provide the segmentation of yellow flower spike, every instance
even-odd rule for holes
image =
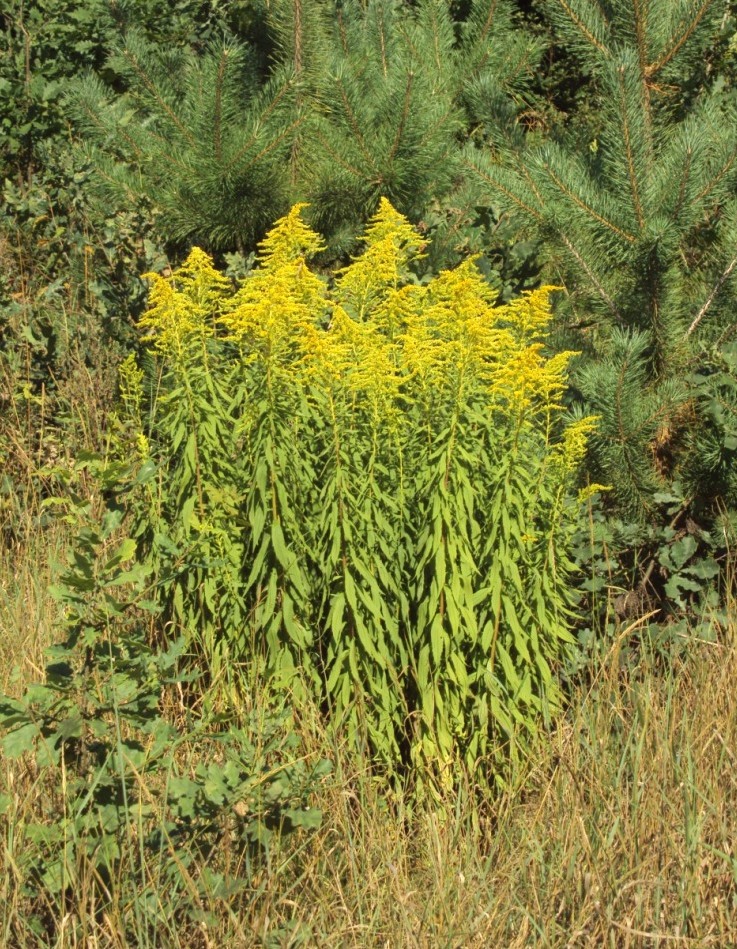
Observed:
[[[427,287],[411,284],[387,290],[383,298],[378,298],[371,314],[371,323],[380,329],[390,340],[395,340],[405,331],[408,324],[418,312],[422,310]]]
[[[148,439],[140,430],[142,425],[141,418],[141,406],[143,395],[143,371],[138,367],[134,354],[129,354],[121,363],[118,370],[120,395],[126,410],[128,423],[137,430],[135,436],[136,453],[141,461],[146,460],[149,456],[149,446]]]
[[[564,471],[572,472],[577,469],[586,452],[589,436],[596,428],[598,416],[586,416],[569,424],[564,431],[561,442],[557,447],[557,451],[559,462]]]
[[[592,483],[579,490],[576,499],[578,504],[584,504],[593,496],[598,493],[611,491],[613,486],[608,486],[597,483]]]
[[[150,447],[148,438],[144,434],[139,432],[136,436],[136,447],[139,458],[143,461],[147,460],[150,456]]]
[[[431,298],[437,306],[443,306],[455,315],[455,319],[465,322],[481,315],[488,316],[497,298],[497,293],[484,279],[476,264],[478,257],[474,256],[466,259],[453,270],[441,271],[430,284]]]
[[[303,357],[300,364],[308,377],[324,387],[331,387],[342,379],[351,365],[353,358],[352,348],[341,329],[344,322],[350,322],[350,317],[337,305],[332,313],[328,330],[312,326],[306,327],[302,337]]]
[[[511,301],[502,308],[504,314],[502,318],[517,330],[521,341],[543,337],[550,320],[550,293],[562,289],[559,287],[547,285],[535,290],[524,292],[522,296]]]
[[[307,260],[325,249],[325,245],[320,236],[305,224],[301,217],[302,210],[310,205],[303,203],[299,203],[294,205],[288,214],[277,221],[274,226],[258,247],[258,260],[261,266],[268,270],[278,269],[287,264]]]
[[[213,266],[212,258],[199,248],[195,247],[191,251],[186,260],[176,271],[176,285],[178,290],[189,297],[198,306],[209,311],[216,310],[223,296],[229,292],[231,288],[230,281]]]
[[[386,199],[382,197],[377,214],[373,217],[364,235],[365,248],[362,253],[340,272],[336,288],[337,300],[349,311],[355,313],[358,319],[363,320],[376,299],[380,299],[388,289],[397,287],[406,274],[407,267],[412,260],[420,259],[425,243],[418,231],[410,225],[406,218],[397,212]]]
[[[403,379],[396,365],[396,349],[374,324],[360,324],[353,320],[339,305],[334,311],[330,328],[324,335],[331,340],[331,348],[327,368],[341,383],[347,392],[366,397],[375,416],[388,419],[394,416],[396,399]]]
[[[481,376],[486,361],[497,353],[504,334],[497,326],[493,306],[495,293],[486,283],[475,264],[475,259],[469,259],[454,270],[442,272],[428,284],[415,312],[405,317],[405,331],[402,336],[404,362],[410,378],[415,378],[424,389],[442,389],[452,383],[460,371],[469,382]]]
[[[119,386],[122,399],[131,414],[137,417],[139,413],[142,399],[142,385],[144,373],[138,366],[135,356],[131,352],[121,363],[119,367]]]
[[[259,246],[260,267],[246,279],[228,304],[219,320],[234,341],[245,342],[271,356],[290,351],[300,333],[320,319],[327,309],[327,293],[325,283],[308,269],[307,259],[324,248],[322,241],[299,217],[304,204],[294,206],[289,215],[281,219]]]
[[[151,282],[148,308],[139,321],[139,326],[149,328],[152,332],[148,339],[161,354],[182,358],[186,341],[192,337],[213,336],[212,318],[220,306],[230,285],[226,278],[216,271],[209,256],[198,248],[194,248],[186,260],[171,278],[164,278],[154,272],[143,275]]]
[[[404,246],[418,254],[426,246],[426,242],[415,228],[410,224],[405,216],[398,212],[386,198],[382,197],[379,203],[379,208],[367,227],[364,238],[369,246],[389,238],[396,242],[397,246]]]

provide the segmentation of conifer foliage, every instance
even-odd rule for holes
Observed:
[[[144,193],[162,213],[161,228],[169,240],[200,243],[214,250],[251,249],[272,221],[295,201],[312,201],[314,222],[327,237],[334,256],[349,248],[383,196],[419,221],[431,204],[458,192],[464,180],[460,143],[467,124],[466,100],[473,85],[482,81],[513,98],[526,87],[539,45],[513,27],[510,0],[474,0],[464,21],[455,21],[445,0],[422,0],[414,5],[400,0],[277,0],[262,8],[272,54],[264,72],[262,50],[231,40],[200,55],[190,51],[165,52],[131,30],[112,62],[127,84],[127,94],[118,97],[93,78],[84,81],[70,99],[70,108],[86,138],[90,155],[108,184],[108,195],[126,203]],[[475,194],[465,200],[472,207]]]
[[[287,195],[283,169],[289,158],[290,138],[300,121],[292,109],[293,79],[284,69],[275,69],[267,83],[259,76],[255,54],[232,42],[199,57],[192,49],[173,48],[166,50],[131,31],[113,61],[129,87],[126,97],[114,97],[98,78],[89,77],[78,87],[70,105],[85,139],[85,152],[96,167],[104,197],[119,206],[149,199],[160,216],[160,227],[171,242],[186,242],[195,235],[205,237],[209,246],[232,249],[248,247],[284,207]]]
[[[659,484],[656,446],[677,441],[676,433],[693,411],[685,408],[691,394],[681,383],[693,367],[698,343],[731,333],[737,239],[737,127],[733,106],[722,98],[705,71],[706,54],[718,36],[726,8],[721,0],[547,0],[541,5],[560,40],[578,59],[582,76],[588,76],[593,108],[589,111],[588,148],[581,149],[582,128],[546,141],[511,142],[497,134],[494,115],[484,114],[484,100],[477,97],[476,108],[494,148],[470,152],[470,160],[492,194],[545,241],[550,270],[567,286],[570,327],[580,331],[577,344],[601,359],[599,365],[588,365],[576,381],[589,408],[602,416],[595,461],[627,507],[640,512],[649,508],[651,491]]]

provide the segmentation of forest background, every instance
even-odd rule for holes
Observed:
[[[737,932],[737,871],[734,856],[735,751],[733,541],[737,500],[737,350],[734,315],[737,262],[737,23],[731,4],[715,0],[529,1],[247,0],[160,3],[156,0],[12,0],[0,17],[0,341],[0,530],[3,536],[0,652],[3,657],[0,920],[5,945],[573,945],[730,944]],[[382,422],[327,415],[322,390],[285,355],[276,397],[263,395],[252,355],[233,373],[237,301],[283,299],[323,312],[325,294],[352,319],[361,308],[349,282],[387,234],[407,300],[441,294],[443,272],[473,273],[471,297],[509,329],[521,295],[555,285],[549,325],[504,353],[536,353],[542,372],[573,351],[546,394],[549,432],[515,427],[507,398],[491,422],[479,413],[480,369],[466,402],[445,392],[439,374],[429,397],[407,381]],[[158,334],[154,287],[179,287],[188,320],[201,309],[222,327],[178,364],[147,344],[139,327]],[[391,499],[395,459],[370,447],[397,438],[414,479],[403,509]],[[556,447],[586,429],[586,452],[555,482]],[[279,249],[280,233],[318,282],[304,288]],[[548,535],[561,563],[531,548],[532,526]],[[524,452],[502,487],[496,479],[512,443]],[[407,345],[387,351],[394,367],[416,375]],[[366,457],[372,462],[370,501],[359,486]],[[420,303],[402,317],[422,335]],[[390,671],[409,668],[419,656],[408,687]],[[338,464],[318,467],[339,440]],[[378,359],[366,338],[353,351]]]

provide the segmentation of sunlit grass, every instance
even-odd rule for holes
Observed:
[[[335,772],[321,792],[322,828],[277,845],[268,859],[255,866],[245,888],[224,897],[197,884],[202,867],[190,862],[175,893],[162,880],[162,863],[174,855],[185,864],[187,855],[172,851],[140,861],[135,834],[125,842],[115,879],[102,888],[91,870],[61,903],[46,898],[18,873],[23,851],[37,845],[28,835],[63,789],[45,784],[28,760],[0,762],[0,795],[5,803],[0,850],[0,945],[11,947],[234,946],[453,946],[728,946],[737,943],[737,774],[734,757],[737,752],[737,653],[731,629],[715,644],[698,643],[670,660],[638,643],[639,627],[623,629],[583,684],[571,694],[568,712],[538,744],[516,778],[516,790],[485,797],[469,774],[464,790],[441,806],[411,807],[372,778],[368,765],[326,736],[316,715],[299,723],[305,749],[333,759]],[[53,639],[58,607],[48,594],[49,561],[62,554],[63,536],[57,531],[6,553],[3,560],[0,641],[2,687],[14,692],[38,676],[43,646]],[[210,859],[232,879],[243,876],[242,855],[235,848]],[[28,925],[31,910],[44,924],[35,935]]]

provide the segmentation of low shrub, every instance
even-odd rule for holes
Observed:
[[[326,760],[313,760],[300,748],[289,710],[261,704],[252,713],[204,718],[186,697],[198,694],[191,669],[184,661],[187,646],[181,636],[160,647],[150,633],[158,608],[150,595],[150,569],[134,560],[136,542],[122,535],[124,509],[119,492],[131,489],[130,471],[89,458],[80,463],[95,469],[110,500],[101,519],[84,503],[69,515],[82,520],[67,570],[53,591],[66,610],[65,639],[48,649],[44,680],[28,686],[19,700],[0,695],[0,749],[8,761],[25,756],[28,771],[35,775],[33,813],[17,794],[0,794],[0,828],[8,846],[19,842],[13,863],[27,930],[13,934],[14,944],[25,945],[31,934],[51,933],[81,892],[100,917],[111,906],[120,904],[125,875],[144,882],[138,899],[152,911],[151,927],[161,925],[156,887],[167,884],[167,905],[192,916],[201,896],[217,893],[227,883],[232,892],[247,885],[268,854],[273,835],[319,826],[322,813],[309,800],[330,767]]]

